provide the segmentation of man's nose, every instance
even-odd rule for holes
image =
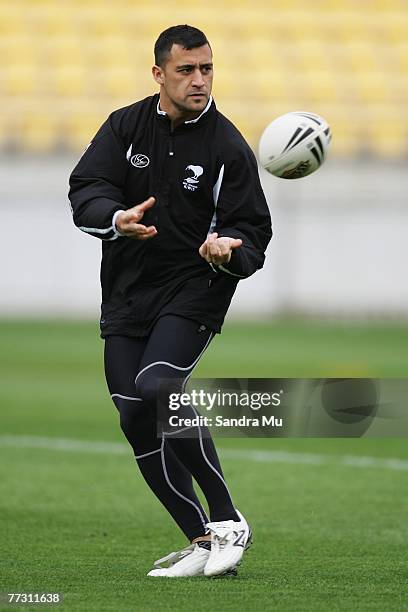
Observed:
[[[193,78],[192,85],[196,87],[203,87],[205,84],[205,80],[204,82],[203,76],[200,70],[198,69],[197,68],[194,72]]]

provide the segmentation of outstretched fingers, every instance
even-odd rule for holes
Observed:
[[[242,245],[242,240],[226,237],[222,237],[218,238],[218,233],[213,233],[208,236],[206,240],[199,249],[200,255],[208,262],[217,265],[230,262],[232,250],[238,248]]]
[[[146,210],[150,209],[154,205],[156,201],[154,197],[149,197],[149,198],[140,204],[135,206],[136,209],[143,214]]]
[[[154,237],[157,233],[157,229],[153,226],[146,227],[145,225],[141,224],[133,223],[135,224],[130,225],[128,230],[129,232],[129,237],[134,238],[140,240],[145,240]]]
[[[157,229],[153,226],[146,226],[139,223],[143,217],[144,213],[154,205],[156,201],[154,197],[149,197],[147,200],[125,211],[118,216],[116,220],[116,226],[121,234],[134,239],[143,240],[154,237],[157,233]]]

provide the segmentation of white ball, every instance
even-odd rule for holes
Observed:
[[[259,157],[261,165],[270,173],[280,178],[293,179],[304,177],[316,171],[322,164],[325,159],[331,139],[331,130],[326,121],[318,115],[304,111],[298,111],[285,114],[272,121],[263,132],[259,144]]]

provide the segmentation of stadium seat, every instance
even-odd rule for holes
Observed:
[[[389,99],[389,94],[390,94],[386,79],[384,75],[376,71],[377,72],[364,73],[360,74],[358,79],[356,82],[357,90],[359,98],[363,103],[370,103],[375,104],[386,103]]]
[[[4,67],[8,67],[14,65],[24,64],[28,62],[33,62],[36,57],[38,60],[38,48],[36,39],[29,34],[25,33],[12,34],[8,33],[1,36],[0,39],[0,51],[1,63]]]
[[[41,46],[49,64],[56,67],[64,69],[64,67],[73,63],[80,64],[85,61],[84,49],[80,37],[75,35],[65,35],[63,36],[48,36]]]
[[[39,112],[31,112],[22,118],[20,135],[21,143],[26,151],[31,152],[42,152],[51,151],[57,148],[60,143],[61,135],[60,127],[58,124],[58,117],[54,114],[47,112],[41,111]]]
[[[356,122],[350,121],[348,117],[342,116],[333,117],[330,115],[326,115],[326,116],[330,122],[333,138],[331,147],[332,149],[331,153],[335,156],[342,156],[363,154],[367,153],[362,148],[359,131],[356,128]]]
[[[0,75],[1,81],[0,90],[4,96],[12,98],[18,98],[34,96],[37,92],[38,78],[38,73],[36,64],[28,63],[21,65],[11,65],[1,70]]]
[[[120,68],[116,67],[110,69],[106,68],[99,72],[100,79],[98,88],[101,93],[111,97],[129,97],[129,103],[134,100],[136,100],[136,84],[137,82],[136,71],[129,66],[124,66]]]
[[[27,129],[27,142],[32,150],[45,151],[48,145],[51,151],[58,140],[52,133],[61,131],[60,140],[66,137],[60,113],[63,105],[63,119],[74,127],[68,144],[74,149],[82,147],[89,137],[89,127],[100,111],[128,104],[157,90],[150,73],[153,57],[152,47],[158,32],[173,22],[199,23],[212,41],[215,55],[215,96],[219,108],[233,108],[251,144],[255,145],[263,126],[280,112],[302,108],[336,117],[340,128],[333,141],[333,152],[346,155],[359,153],[369,147],[372,154],[388,156],[405,154],[408,129],[408,117],[406,113],[408,84],[408,16],[405,0],[372,0],[369,12],[366,3],[359,4],[352,0],[315,0],[307,6],[300,0],[287,0],[278,8],[271,8],[269,0],[220,0],[215,12],[211,7],[203,13],[202,6],[186,6],[185,0],[175,0],[170,6],[142,1],[120,0],[120,7],[105,0],[71,0],[62,7],[51,0],[20,0],[15,3],[2,2],[0,14],[0,98],[3,104],[0,145],[6,146],[13,138],[12,130],[8,134],[7,109],[17,105],[27,119],[22,129]],[[365,129],[363,121],[346,122],[345,117],[375,116],[377,109],[394,108],[394,115],[383,113],[380,127]],[[31,111],[45,106],[51,115],[48,122]],[[79,122],[78,111],[82,108],[87,119]],[[45,135],[43,139],[36,137],[43,130]],[[34,127],[38,116],[39,128]]]
[[[56,95],[60,97],[68,97],[85,95],[91,87],[92,73],[87,73],[83,64],[72,64],[62,66],[50,74],[51,91]]]
[[[106,118],[102,113],[75,112],[75,113],[68,116],[64,122],[64,135],[65,133],[64,145],[67,147],[77,151],[81,151],[85,149],[100,126]]]
[[[0,18],[0,35],[2,39],[5,36],[18,36],[22,34],[24,30],[24,12],[19,9],[17,3],[14,4],[3,2],[1,3]]]
[[[370,126],[369,136],[370,140],[369,147],[370,151],[375,155],[392,158],[406,156],[408,153],[408,133],[407,129],[401,129],[401,122],[393,117],[386,122],[378,121],[373,121]]]

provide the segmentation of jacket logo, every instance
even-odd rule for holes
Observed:
[[[187,190],[194,191],[198,188],[199,184],[199,178],[203,173],[203,168],[198,165],[188,165],[185,170],[192,174],[192,176],[188,176],[187,178],[183,179],[183,187]]]
[[[132,156],[130,159],[131,164],[135,167],[139,168],[143,168],[148,166],[150,162],[149,158],[145,155],[140,153]]]

